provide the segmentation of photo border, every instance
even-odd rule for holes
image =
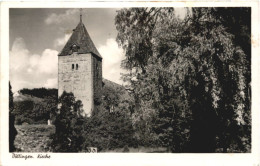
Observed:
[[[259,1],[229,2],[196,2],[192,1],[180,2],[117,2],[113,2],[1,2],[1,39],[0,43],[1,47],[1,85],[0,89],[1,95],[1,102],[0,100],[1,110],[0,114],[1,122],[1,145],[1,152],[0,165],[85,165],[156,165],[171,165],[175,164],[180,165],[200,165],[198,166],[207,165],[244,165],[251,166],[260,164],[260,143],[259,145],[260,135],[259,133],[260,129],[259,99],[260,91],[260,77],[259,38]],[[95,154],[89,153],[19,153],[19,154],[36,156],[39,154],[48,154],[52,157],[49,159],[18,159],[12,158],[12,153],[8,153],[8,135],[9,127],[8,112],[9,98],[8,94],[9,70],[9,43],[9,8],[98,8],[145,7],[143,6],[152,7],[234,7],[251,7],[251,32],[252,42],[251,46],[252,50],[251,58],[252,102],[252,130],[251,153],[203,153],[199,154],[191,153],[157,153],[153,154],[143,153],[99,153]]]

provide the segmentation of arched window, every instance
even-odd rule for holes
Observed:
[[[78,70],[78,64],[76,64],[76,70]]]
[[[72,70],[74,70],[74,64],[72,64]]]

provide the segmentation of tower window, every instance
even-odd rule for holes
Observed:
[[[78,64],[76,64],[76,70],[78,70]]]
[[[72,64],[72,70],[74,70],[74,64]]]
[[[71,47],[72,52],[78,52],[79,46],[78,46],[75,44],[74,43]]]

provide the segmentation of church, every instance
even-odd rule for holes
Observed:
[[[80,13],[80,20],[77,26],[73,31],[72,35],[67,42],[64,47],[58,55],[58,95],[61,96],[64,91],[68,92],[72,92],[77,100],[81,100],[83,105],[84,116],[90,116],[93,110],[94,110],[95,104],[101,96],[102,84],[102,57],[96,48],[88,33],[86,28],[82,21],[82,16]]]

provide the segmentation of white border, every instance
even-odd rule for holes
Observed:
[[[1,96],[0,105],[1,103],[1,109],[0,113],[1,117],[1,143],[0,141],[1,152],[0,165],[71,165],[142,165],[200,165],[198,166],[207,165],[213,166],[216,165],[227,165],[231,166],[236,165],[256,166],[260,164],[260,146],[259,142],[260,138],[259,132],[260,126],[259,102],[260,96],[260,72],[259,68],[260,64],[259,51],[259,1],[241,2],[197,2],[191,1],[189,2],[1,2],[1,55],[1,84],[0,88]],[[252,19],[252,132],[252,152],[243,154],[221,154],[216,153],[210,154],[175,154],[147,154],[143,153],[139,154],[135,153],[125,154],[119,153],[109,154],[105,153],[101,154],[65,153],[48,153],[51,155],[51,159],[30,159],[26,160],[22,159],[12,159],[12,154],[8,152],[8,98],[9,64],[9,8],[82,8],[96,7],[101,8],[139,7],[143,7],[144,6],[150,7],[155,6],[168,7],[166,6],[176,7],[206,7],[210,6],[219,7],[251,7]],[[37,153],[24,153],[36,156]]]

